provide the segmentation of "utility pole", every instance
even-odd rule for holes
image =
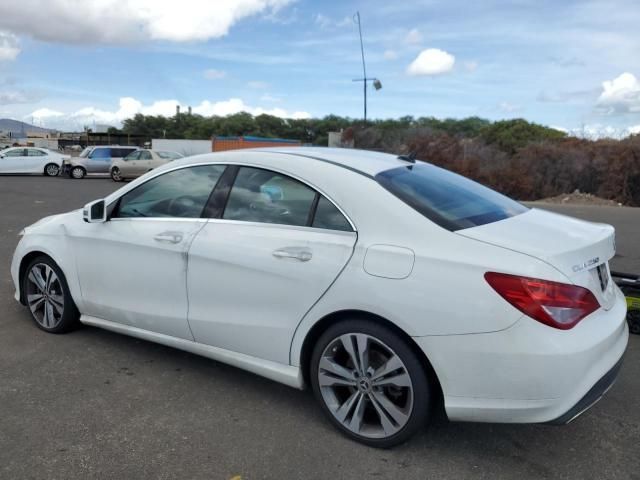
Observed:
[[[364,107],[364,123],[366,126],[367,120],[367,85],[369,81],[372,81],[375,89],[378,90],[382,88],[381,82],[376,78],[367,78],[365,57],[364,52],[362,32],[361,25],[361,20],[360,16],[359,11],[353,17],[354,21],[358,26],[359,36],[361,49],[361,53],[363,72],[363,78],[359,79],[353,79],[354,82],[363,81]]]

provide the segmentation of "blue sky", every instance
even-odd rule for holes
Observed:
[[[494,119],[521,117],[543,124],[592,135],[618,135],[640,130],[640,4],[636,1],[480,1],[358,1],[250,0],[224,1],[180,0],[83,1],[79,6],[63,0],[22,0],[20,10],[4,1],[0,6],[0,116],[32,121],[48,127],[77,128],[96,122],[118,125],[123,119],[137,112],[171,115],[177,103],[203,114],[224,114],[242,110],[298,117],[334,114],[356,117],[362,116],[362,86],[351,80],[362,75],[357,27],[352,18],[355,11],[361,11],[368,74],[382,80],[383,90],[370,92],[369,117],[382,118],[410,115],[460,118],[473,115]]]

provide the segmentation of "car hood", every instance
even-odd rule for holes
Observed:
[[[602,306],[606,308],[610,306],[614,295],[613,283],[607,270],[606,286],[601,284],[596,267],[605,263],[615,255],[615,229],[609,225],[589,222],[539,209],[533,208],[522,214],[503,220],[489,224],[457,231],[459,235],[522,253],[544,261],[563,273],[572,283],[589,288],[598,298]]]
[[[65,219],[79,216],[80,209],[61,214],[57,214],[45,217],[30,225],[24,229],[24,233],[30,233],[42,230],[59,225],[59,224],[64,223]]]

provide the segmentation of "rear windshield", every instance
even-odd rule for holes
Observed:
[[[487,224],[515,216],[528,210],[525,206],[495,191],[462,176],[426,163],[421,163],[380,172],[375,178],[379,184],[426,217],[444,228],[453,231]]]

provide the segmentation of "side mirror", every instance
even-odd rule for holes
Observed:
[[[89,203],[84,206],[83,211],[83,218],[85,222],[90,223],[102,223],[106,222],[107,218],[106,206],[104,199],[100,199]]]

